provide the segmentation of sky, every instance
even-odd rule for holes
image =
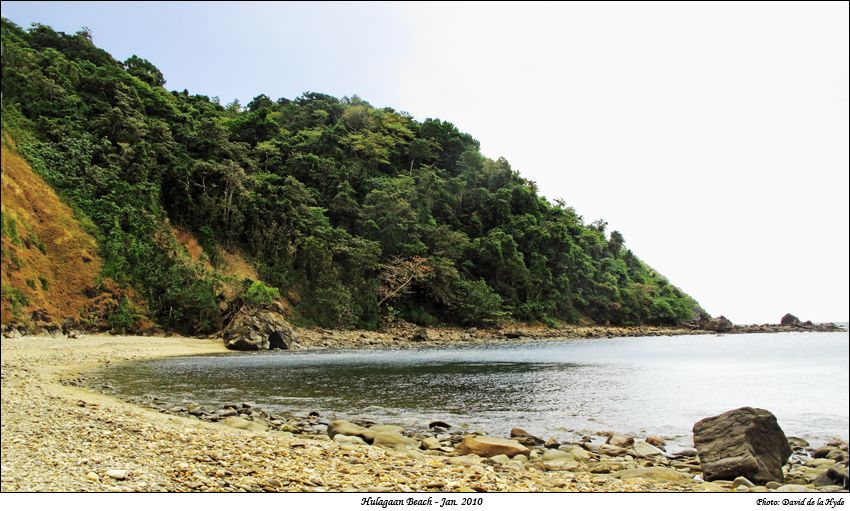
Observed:
[[[259,94],[291,98],[308,91],[363,98],[378,107],[389,106],[422,120],[432,116],[450,121],[480,141],[484,155],[505,158],[550,200],[562,199],[589,222],[601,218],[624,235],[628,247],[712,313],[739,323],[777,322],[787,312],[815,321],[845,321],[850,314],[849,168],[850,112],[848,2],[720,3],[358,3],[2,2],[3,16],[26,28],[35,21],[71,33],[88,26],[96,44],[122,60],[136,53],[162,70],[168,88],[219,97],[224,104],[237,98],[243,105]]]

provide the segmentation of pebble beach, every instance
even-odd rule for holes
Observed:
[[[739,481],[702,481],[696,457],[640,456],[611,449],[595,452],[576,446],[560,446],[560,450],[538,447],[519,457],[483,457],[444,450],[402,449],[336,441],[321,433],[308,435],[277,430],[251,431],[179,414],[168,414],[68,383],[95,368],[126,361],[164,357],[221,353],[226,351],[220,339],[88,335],[75,339],[60,337],[21,337],[2,341],[2,491],[143,492],[184,492],[188,491],[401,492],[449,491],[499,492],[510,491],[554,492],[785,491],[840,491],[836,486],[817,487],[811,483],[819,473],[846,459],[847,443],[836,442],[829,452],[833,459],[799,458],[786,478],[797,483],[765,488]]]

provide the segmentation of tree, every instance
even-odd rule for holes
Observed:
[[[412,285],[424,279],[432,270],[428,263],[427,259],[418,256],[414,256],[406,259],[395,257],[389,261],[381,265],[379,296],[378,304],[379,306],[388,301],[410,292]]]

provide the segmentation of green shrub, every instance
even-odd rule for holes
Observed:
[[[243,291],[241,297],[245,303],[252,305],[269,305],[281,298],[280,292],[277,288],[265,285],[262,281],[254,281]]]

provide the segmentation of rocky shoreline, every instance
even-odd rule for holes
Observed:
[[[315,413],[304,417],[275,416],[249,403],[233,403],[216,410],[205,410],[194,404],[130,403],[82,386],[89,370],[118,362],[172,356],[226,352],[220,339],[89,336],[77,339],[32,337],[2,340],[2,491],[354,491],[369,492],[418,491],[842,491],[841,481],[828,474],[847,474],[847,442],[839,440],[814,448],[801,439],[789,439],[793,452],[783,469],[785,481],[757,484],[743,478],[705,482],[696,451],[666,452],[662,438],[634,439],[611,433],[604,441],[588,438],[569,443],[535,437],[532,432],[514,428],[509,439],[477,436],[436,420],[424,431],[406,431],[398,426],[328,420]],[[478,332],[425,331],[427,338],[411,342],[392,332],[377,341],[352,333],[326,347],[327,331],[300,331],[299,348],[404,346],[407,342],[448,344],[445,335],[466,336],[460,342],[485,342]],[[633,335],[671,335],[646,329]],[[598,336],[619,336],[623,333],[597,331]],[[530,332],[529,338],[542,338],[538,332]],[[508,341],[524,338],[503,336]]]

